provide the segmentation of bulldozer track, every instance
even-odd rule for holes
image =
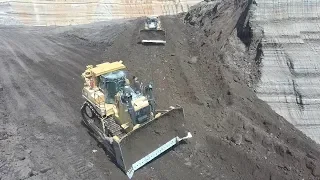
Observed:
[[[81,109],[83,109],[85,106],[86,105],[90,108],[95,117],[99,118],[99,120],[103,120],[106,124],[105,125],[107,129],[111,136],[116,136],[121,137],[125,135],[125,134],[122,130],[121,126],[117,124],[113,118],[114,117],[110,117],[104,118],[100,116],[100,115],[92,105],[90,102],[85,102],[82,107]],[[88,121],[84,123],[89,123],[89,121]],[[94,120],[89,118],[89,120]]]
[[[97,118],[102,119],[102,117],[100,115],[92,105],[90,102],[86,101],[82,106],[81,110],[82,109],[86,106],[84,105],[88,105],[88,106],[94,114],[94,116],[99,117]]]
[[[106,126],[108,130],[111,134],[113,136],[117,136],[121,137],[125,135],[126,134],[121,131],[122,129],[120,125],[118,125],[112,117],[110,117],[105,120],[106,124]]]

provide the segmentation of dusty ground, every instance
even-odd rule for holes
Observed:
[[[190,142],[177,147],[135,173],[134,179],[264,179],[320,179],[320,147],[269,108],[266,103],[258,99],[250,87],[254,85],[258,73],[259,57],[256,50],[259,45],[259,34],[252,34],[246,23],[248,0],[237,1],[228,0],[220,1],[204,2],[187,14],[174,17],[163,17],[163,24],[167,31],[167,44],[163,46],[144,46],[137,43],[138,31],[141,27],[141,20],[90,24],[81,26],[56,28],[0,27],[0,82],[1,114],[0,144],[1,148],[0,159],[0,180],[26,179],[128,179],[114,164],[81,124],[80,108],[83,102],[81,96],[82,80],[80,76],[87,64],[95,64],[106,61],[123,60],[131,74],[139,77],[145,82],[150,80],[154,82],[159,107],[164,108],[176,104],[182,105],[185,110],[186,121],[194,136]]]

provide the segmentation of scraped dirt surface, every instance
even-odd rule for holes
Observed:
[[[142,23],[141,19],[118,22],[99,23],[69,27],[29,27],[1,26],[0,31],[0,140],[0,180],[28,179],[127,179],[126,175],[111,162],[108,156],[92,137],[88,134],[86,129],[81,123],[80,108],[83,102],[81,91],[83,82],[80,76],[87,64],[96,64],[107,61],[123,60],[131,74],[139,77],[142,82],[154,81],[158,107],[163,109],[175,104],[181,105],[184,109],[187,127],[191,130],[193,137],[188,143],[176,147],[135,173],[133,179],[191,179],[320,179],[320,157],[319,146],[277,114],[264,102],[258,99],[250,87],[254,86],[259,74],[257,61],[259,60],[259,34],[250,34],[250,27],[246,24],[249,1],[244,0],[202,2],[188,13],[177,16],[161,18],[168,38],[166,46],[144,46],[137,43]]]

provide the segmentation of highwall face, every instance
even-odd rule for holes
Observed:
[[[253,24],[261,26],[264,31],[264,36],[262,44],[264,57],[263,55],[261,66],[261,79],[257,91],[258,96],[269,104],[277,113],[281,115],[311,138],[320,144],[320,17],[320,0],[256,0],[257,6],[253,6]]]
[[[133,18],[148,15],[171,15],[187,11],[193,5],[201,1],[198,0],[13,0],[0,0],[0,24],[12,25],[19,24],[37,26],[62,25],[70,25],[85,24],[93,22],[102,21],[113,19]]]

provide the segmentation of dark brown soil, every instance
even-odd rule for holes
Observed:
[[[277,114],[264,102],[258,99],[249,87],[253,86],[259,71],[255,65],[249,66],[248,63],[255,63],[259,58],[256,50],[259,45],[259,35],[247,33],[248,29],[246,22],[247,8],[250,2],[246,0],[227,0],[203,2],[185,15],[162,18],[167,37],[166,46],[145,46],[137,43],[142,20],[90,24],[81,26],[53,28],[1,27],[0,32],[0,118],[0,179],[127,179],[124,173],[117,168],[81,124],[80,108],[83,102],[81,96],[82,80],[80,76],[87,64],[96,64],[106,61],[124,60],[130,74],[138,76],[142,82],[154,81],[157,104],[159,108],[167,108],[171,105],[179,104],[184,108],[186,124],[192,131],[193,137],[190,141],[175,148],[135,173],[134,179],[246,179],[320,179],[320,155],[319,146]]]

